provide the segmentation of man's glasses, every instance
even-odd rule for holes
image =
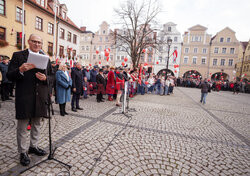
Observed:
[[[32,40],[30,41],[34,44],[36,44],[41,45],[42,43],[43,42]]]

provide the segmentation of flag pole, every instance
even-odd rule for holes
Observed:
[[[24,14],[25,16],[24,9],[24,1],[26,0],[22,0],[22,50],[24,50],[24,39],[25,41],[24,36]]]
[[[53,38],[53,54],[55,60],[56,58],[56,51],[55,53],[56,45],[56,39],[55,41],[56,33],[56,21],[57,9],[57,5],[55,0],[54,3],[55,1],[54,8],[54,14],[55,12],[54,19],[54,28],[53,35],[54,33]]]

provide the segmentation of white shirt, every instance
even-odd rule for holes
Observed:
[[[63,71],[63,72],[66,76],[67,77],[67,81],[69,81],[69,76],[67,72],[68,71]]]

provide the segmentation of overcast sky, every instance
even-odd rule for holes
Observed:
[[[214,35],[218,32],[226,27],[229,27],[236,32],[236,36],[239,41],[248,41],[250,38],[250,0],[158,0],[162,5],[162,13],[158,17],[160,23],[163,24],[171,21],[177,24],[177,28],[182,34],[189,28],[197,24],[203,25],[208,28],[207,33]],[[62,3],[66,3],[68,10],[68,16],[73,20],[76,25],[81,26],[86,26],[88,30],[95,32],[99,29],[99,25],[104,21],[107,21],[110,25],[111,29],[114,29],[114,26],[112,26],[114,13],[113,9],[118,7],[123,0],[58,0]]]

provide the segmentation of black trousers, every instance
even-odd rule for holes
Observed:
[[[80,106],[79,105],[79,101],[81,93],[73,93],[71,104],[71,107],[74,108],[74,107],[79,108]]]
[[[1,88],[1,99],[4,101],[9,99],[10,89],[11,83],[2,83]]]
[[[103,94],[101,92],[97,94],[97,101],[101,101],[103,98]]]

